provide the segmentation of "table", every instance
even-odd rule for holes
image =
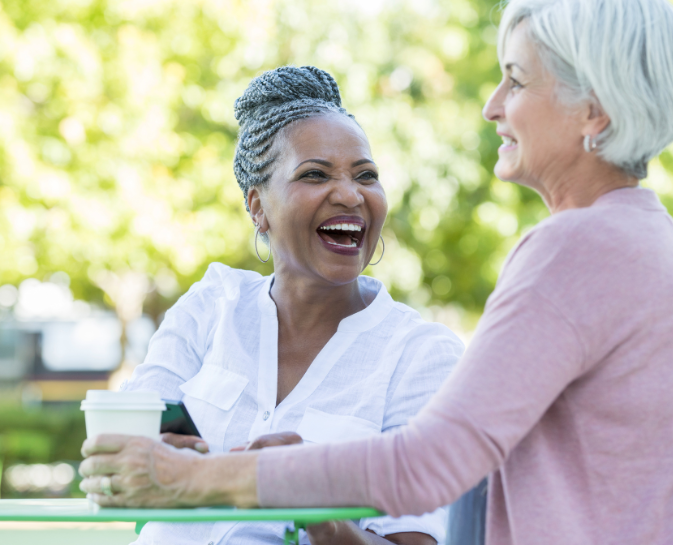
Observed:
[[[135,522],[137,534],[144,524],[151,521],[170,522],[259,521],[294,521],[294,529],[286,528],[285,544],[299,544],[299,529],[305,529],[307,525],[333,520],[358,519],[385,515],[376,509],[359,507],[333,508],[290,508],[268,509],[239,509],[228,506],[176,509],[144,509],[91,507],[88,499],[34,499],[30,500],[0,500],[0,521],[29,522],[33,521],[72,522]]]

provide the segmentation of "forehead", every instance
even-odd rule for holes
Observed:
[[[336,156],[352,155],[369,156],[370,152],[369,142],[363,131],[354,120],[343,115],[337,114],[330,114],[323,116],[313,117],[296,122],[289,126],[284,135],[285,153],[296,158],[322,158],[327,159]]]
[[[529,34],[528,23],[525,19],[517,25],[509,34],[505,39],[504,50],[501,60],[501,67],[504,72],[508,71],[510,67],[514,70],[519,69],[524,70],[534,68],[538,58]]]

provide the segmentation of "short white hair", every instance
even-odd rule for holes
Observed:
[[[576,104],[597,100],[612,122],[597,138],[598,153],[606,161],[641,179],[647,177],[647,164],[673,141],[673,7],[668,0],[510,0],[505,7],[499,29],[498,52],[501,63],[507,38],[520,22],[527,20],[529,36],[540,48],[540,56],[546,68],[558,82],[559,97]]]

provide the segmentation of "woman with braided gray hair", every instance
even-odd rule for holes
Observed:
[[[149,347],[147,358],[123,389],[155,389],[166,399],[183,399],[203,439],[167,434],[162,439],[174,446],[215,453],[299,443],[321,443],[365,437],[400,427],[426,403],[462,353],[462,344],[444,325],[425,323],[415,311],[393,301],[380,281],[360,275],[373,257],[387,212],[386,199],[365,133],[342,106],[337,84],[328,73],[313,67],[284,67],[265,73],[253,80],[234,106],[241,129],[233,167],[255,227],[255,242],[258,255],[264,262],[273,256],[275,273],[269,277],[216,264],[170,309]],[[300,542],[316,545],[393,543],[423,545],[444,541],[447,511],[439,509],[418,517],[383,517],[310,526]],[[146,524],[137,543],[226,544],[282,543],[286,522],[271,523]],[[267,258],[261,238],[271,247]],[[171,452],[165,444],[158,452]]]

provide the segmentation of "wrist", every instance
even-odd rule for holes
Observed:
[[[204,477],[208,472],[207,466],[208,464],[208,455],[202,455],[200,456],[194,456],[185,461],[184,470],[185,474],[185,480],[184,503],[190,507],[196,507],[208,505],[207,500],[209,493],[208,487],[210,483]]]
[[[254,452],[244,452],[246,453],[201,455],[192,459],[188,471],[188,479],[186,494],[186,498],[191,506],[226,505],[234,505],[238,507],[257,507],[257,461],[258,453]]]

